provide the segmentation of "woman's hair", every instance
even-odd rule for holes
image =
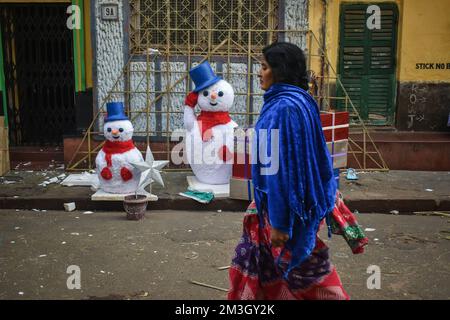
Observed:
[[[263,49],[263,54],[272,71],[274,83],[284,83],[296,86],[308,91],[308,77],[306,67],[306,59],[302,50],[297,46],[291,43],[283,42],[277,42],[268,46]]]

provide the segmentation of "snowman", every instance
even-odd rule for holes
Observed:
[[[184,124],[186,131],[186,143],[185,148],[187,159],[197,179],[202,183],[215,185],[228,184],[231,178],[234,143],[234,130],[238,125],[229,117],[229,112],[234,100],[234,91],[232,87],[229,83],[215,75],[213,70],[208,62],[204,62],[190,70],[190,75],[196,86],[193,92],[188,95],[185,101],[184,114]],[[196,117],[194,110],[197,104],[202,112]]]
[[[126,194],[135,193],[141,177],[141,172],[130,164],[135,163],[144,162],[142,154],[134,145],[132,138],[134,129],[131,122],[129,121],[124,112],[124,107],[122,102],[112,102],[107,104],[107,116],[104,121],[104,135],[106,139],[104,146],[98,154],[96,158],[96,169],[101,189],[106,192],[117,194]]]

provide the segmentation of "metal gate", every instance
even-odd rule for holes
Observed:
[[[62,144],[62,135],[75,132],[74,84],[72,32],[66,27],[67,13],[66,15],[67,4],[5,4],[0,7],[0,25],[3,35],[3,41],[7,104],[11,145],[19,146],[30,145],[55,145]]]

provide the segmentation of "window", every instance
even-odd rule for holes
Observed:
[[[131,17],[130,40],[130,46],[132,54],[143,54],[147,48],[154,48],[163,51],[167,51],[171,54],[181,54],[187,50],[194,53],[203,53],[215,48],[218,54],[227,52],[231,50],[234,55],[248,51],[248,47],[257,50],[274,41],[276,33],[270,32],[278,28],[278,0],[130,0]]]

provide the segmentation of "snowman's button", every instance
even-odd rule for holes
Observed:
[[[105,167],[101,172],[101,177],[106,180],[108,180],[112,179],[112,174],[111,170],[107,167]]]
[[[132,179],[133,175],[131,171],[128,168],[124,167],[121,170],[121,176],[124,181],[128,181]]]

